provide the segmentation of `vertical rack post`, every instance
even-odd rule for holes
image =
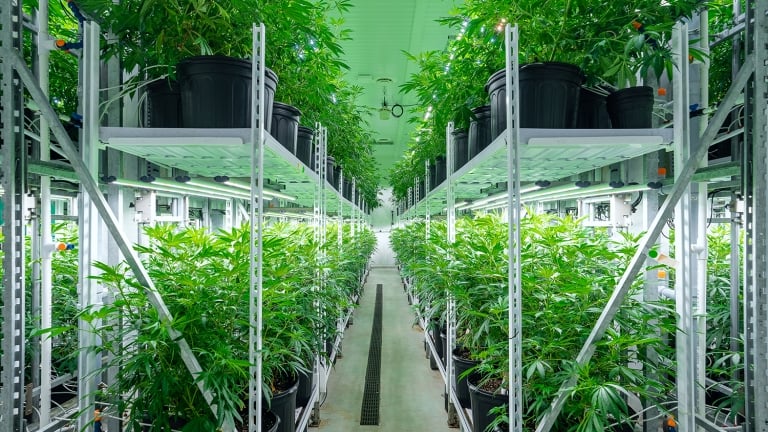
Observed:
[[[51,180],[50,176],[41,175],[40,180],[40,212],[39,216],[40,236],[32,241],[37,241],[38,251],[42,246],[42,253],[40,257],[40,272],[39,277],[40,295],[39,328],[50,328],[52,324],[52,265],[51,254],[45,250],[45,245],[51,241],[51,195],[50,188]],[[44,335],[39,338],[40,366],[39,374],[40,378],[39,426],[43,427],[50,423],[51,387],[51,360],[52,338],[48,335]],[[40,86],[45,95],[49,95],[49,64],[50,52],[46,43],[50,38],[48,32],[49,15],[48,10],[48,0],[39,0],[37,17],[38,29],[37,37],[38,61],[37,73]],[[40,134],[40,161],[50,161],[50,132],[46,116],[39,116]]]
[[[452,426],[458,426],[459,421],[457,410],[462,408],[454,403],[455,386],[453,381],[454,373],[454,365],[452,353],[455,344],[456,318],[455,301],[446,286],[447,315],[446,322],[446,350],[445,357],[446,391],[449,398],[448,403],[448,424]],[[456,240],[455,198],[453,188],[453,167],[454,153],[453,138],[454,122],[449,122],[446,127],[446,176],[447,218],[446,223],[448,244],[453,244]]]
[[[429,193],[431,185],[430,186],[429,169],[429,165],[428,161],[425,161],[425,180],[424,182],[425,188],[426,206],[425,215],[426,235],[426,239],[429,240],[429,234],[431,227],[431,220],[430,201],[428,197],[426,197]]]
[[[522,310],[521,277],[521,232],[520,217],[521,213],[520,190],[519,122],[519,79],[518,56],[519,30],[516,24],[513,28],[508,22],[505,27],[506,87],[506,104],[507,108],[506,119],[507,126],[506,135],[507,147],[508,195],[507,212],[509,236],[508,241],[508,303],[508,332],[509,338],[508,357],[509,389],[508,412],[510,431],[523,432],[522,415]]]
[[[20,432],[24,430],[23,407],[24,400],[25,282],[24,233],[26,178],[26,153],[23,130],[23,96],[20,78],[9,60],[4,58],[1,64],[2,81],[1,86],[3,147],[2,151],[4,200],[3,249],[4,254],[3,267],[3,289],[2,391],[0,400],[2,404],[0,432]],[[0,1],[0,49],[20,53],[22,46],[22,16],[20,0]]]
[[[81,145],[81,158],[88,170],[88,174],[95,183],[99,164],[98,136],[99,124],[99,78],[100,70],[99,45],[100,29],[97,23],[86,21],[83,26],[83,52],[81,69],[83,122]],[[96,305],[100,302],[98,284],[90,278],[93,272],[93,263],[99,259],[100,241],[98,234],[101,221],[97,210],[93,203],[94,198],[87,193],[85,187],[81,184],[79,196],[79,223],[79,241],[81,246],[79,250],[79,305],[84,308]],[[95,373],[100,366],[98,357],[92,348],[98,344],[95,333],[89,330],[90,324],[80,318],[78,325],[79,329],[78,380],[78,408],[81,413],[92,413],[95,407],[95,394],[99,380]],[[81,431],[88,426],[92,420],[89,415],[79,415],[78,426]]]
[[[331,185],[327,182],[328,170],[326,162],[327,154],[327,128],[321,126],[319,129],[319,154],[322,162],[319,165],[321,175],[319,185],[319,235],[319,251],[318,258],[320,262],[320,267],[323,268],[326,258],[326,249],[325,251],[327,221],[326,202],[327,191]],[[321,395],[327,394],[327,388],[328,372],[332,365],[323,363],[322,365],[319,389]],[[321,291],[325,288],[325,275],[322,270],[319,273],[319,287]],[[320,404],[317,402],[316,407],[318,414]]]
[[[746,216],[745,263],[744,286],[745,356],[745,403],[746,417],[745,430],[763,432],[768,431],[768,354],[768,320],[765,315],[768,308],[768,234],[766,230],[768,225],[768,150],[765,143],[768,138],[768,88],[766,66],[768,55],[768,2],[764,0],[747,1],[747,52],[755,56],[755,70],[750,89],[745,91],[746,101],[745,128],[748,132],[744,155],[744,183]]]
[[[677,419],[680,430],[695,430],[696,426],[695,420],[696,412],[695,334],[693,301],[694,277],[692,273],[695,263],[690,249],[693,234],[689,228],[692,223],[692,210],[691,185],[686,185],[681,198],[675,207],[676,257],[679,262],[675,283],[677,323],[676,346],[677,373],[676,380],[678,403]],[[688,61],[680,60],[674,70],[675,78],[674,92],[675,106],[674,141],[675,145],[675,167],[683,166],[690,159],[691,151],[689,129],[690,122],[688,114],[689,96],[687,87],[689,75]],[[681,59],[687,59],[688,27],[683,23],[676,27],[673,36],[673,52]],[[676,181],[681,174],[679,170],[675,170]]]
[[[322,139],[323,129],[320,123],[316,121],[315,126],[316,132],[313,137],[315,163],[314,170],[318,180],[315,187],[313,215],[314,237],[315,244],[318,249],[317,254],[318,265],[315,271],[315,283],[312,291],[319,292],[322,288],[322,280],[321,267],[323,250],[322,243],[322,232],[321,228],[322,208],[322,193],[326,180],[324,147]],[[325,375],[320,355],[316,355],[313,369],[314,382],[320,383],[313,391],[317,391],[321,393],[325,391],[324,379]],[[314,403],[311,421],[312,425],[318,426],[320,421],[319,415],[320,401],[318,396]],[[315,306],[317,314],[322,313],[321,306],[316,299]],[[322,348],[318,346],[314,349],[318,351]]]
[[[263,23],[258,25],[254,24],[252,30],[253,34],[252,85],[251,101],[252,105],[251,117],[250,188],[250,256],[249,277],[250,281],[249,308],[249,382],[248,427],[250,432],[262,432],[262,360],[263,298],[262,294],[263,268],[263,206],[265,122],[265,96],[264,91],[265,69],[265,27]],[[233,430],[235,425],[225,425]]]
[[[641,208],[643,221],[638,229],[644,229],[649,226],[656,215],[659,203],[659,194],[657,190],[650,189],[644,192],[644,203]],[[644,400],[643,403],[646,410],[643,421],[643,432],[656,432],[662,428],[662,419],[659,413],[652,400]],[[643,299],[647,303],[657,302],[659,298],[659,289],[660,281],[657,270],[649,270],[645,272]],[[659,156],[656,152],[647,154],[644,158],[645,162],[646,180],[650,182],[659,180],[658,170],[659,162]],[[649,362],[657,363],[659,359],[658,353],[652,348],[646,348],[646,357]],[[657,379],[656,375],[645,367],[643,371],[645,377],[650,380]],[[649,257],[646,261],[646,267],[656,264]],[[660,332],[656,331],[655,335],[661,337]]]
[[[337,242],[337,247],[341,250],[343,243],[343,232],[344,210],[344,198],[343,194],[344,188],[344,171],[340,169],[339,187],[340,191],[338,191],[338,209]]]
[[[352,177],[352,183],[351,200],[352,204],[351,209],[351,235],[354,239],[358,230],[358,220],[357,201],[358,199],[356,187],[356,179]]]

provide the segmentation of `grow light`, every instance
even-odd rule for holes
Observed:
[[[196,190],[187,190],[179,188],[160,185],[155,184],[124,179],[117,179],[109,183],[111,184],[147,190],[159,191],[177,194],[180,195],[190,195],[224,200],[228,200],[234,198],[231,196],[227,196],[211,192],[207,192]]]
[[[289,201],[295,201],[298,199],[296,197],[279,192],[267,189],[263,189],[263,193],[265,196],[282,199]],[[223,182],[226,185],[246,190],[250,192],[251,188],[250,185],[234,180],[227,180]]]

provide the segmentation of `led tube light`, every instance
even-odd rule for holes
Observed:
[[[576,194],[570,194],[566,196],[557,196],[545,197],[541,199],[537,199],[536,201],[546,202],[567,199],[577,199],[591,197],[612,195],[636,192],[651,189],[646,185],[632,185],[627,187],[617,188],[610,188],[599,190],[586,191]]]
[[[146,190],[153,190],[178,194],[179,195],[190,195],[225,200],[231,199],[234,197],[210,192],[198,191],[190,190],[186,190],[150,183],[121,179],[119,179],[109,183],[112,184]]]
[[[198,184],[192,183],[194,181],[184,182],[179,182],[162,179],[157,179],[149,184],[156,184],[164,187],[173,188],[194,193],[195,192],[209,193],[232,198],[237,198],[248,199],[251,197],[247,194],[234,189],[222,188],[213,188]]]
[[[270,190],[265,188],[262,193],[266,196],[282,199],[293,202],[298,199],[294,196],[289,195],[276,191]],[[223,184],[230,186],[246,190],[250,192],[250,185],[233,180],[227,180]]]
[[[564,192],[560,191],[549,191],[549,193],[545,193],[539,194],[534,197],[523,197],[523,201],[527,201],[531,202],[558,199],[566,199],[574,197],[587,196],[594,193],[614,189],[609,184],[597,184],[582,188],[575,188]]]
[[[549,188],[545,188],[540,190],[534,190],[528,194],[524,193],[520,196],[522,201],[527,201],[531,199],[536,197],[549,195],[555,193],[562,193],[572,191],[580,188],[572,183],[562,185]]]

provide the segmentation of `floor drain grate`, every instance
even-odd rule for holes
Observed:
[[[376,289],[376,295],[372,329],[366,374],[364,392],[362,401],[360,425],[379,425],[379,419],[381,364],[382,324],[382,307],[383,289],[382,284],[377,284]]]

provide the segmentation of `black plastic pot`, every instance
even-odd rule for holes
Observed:
[[[428,169],[429,171],[430,186],[430,190],[432,190],[437,186],[436,181],[436,166],[434,162],[430,162]]]
[[[290,105],[275,101],[273,103],[272,120],[269,132],[277,141],[295,155],[298,135],[298,127],[301,116],[301,111]]]
[[[313,137],[314,133],[313,129],[300,125],[297,130],[296,155],[298,159],[313,171],[315,163],[314,156],[314,152]]]
[[[445,156],[441,155],[436,157],[435,161],[436,169],[435,182],[435,186],[439,185],[446,180],[446,175],[447,169]]]
[[[343,191],[342,193],[343,197],[349,201],[351,201],[352,197],[352,183],[350,180],[344,179],[343,184]]]
[[[436,350],[439,359],[444,365],[444,355],[443,346],[442,342],[440,338],[441,330],[441,326],[439,320],[434,320],[431,322],[431,326],[429,333]]]
[[[652,128],[652,115],[654,100],[653,88],[646,86],[639,86],[619,90],[607,96],[607,107],[613,128],[623,129],[634,128]]]
[[[433,370],[438,370],[438,365],[437,360],[432,354],[431,350],[427,347],[428,352],[428,356],[430,363],[430,369]]]
[[[332,185],[337,191],[341,191],[341,186],[340,184],[342,171],[342,167],[339,165],[334,165],[334,176]]]
[[[195,56],[183,60],[177,64],[177,78],[179,82],[181,96],[182,122],[181,126],[187,128],[249,128],[251,116],[251,61],[222,56]],[[274,94],[277,84],[277,77],[270,69],[265,70],[265,129],[270,130]]]
[[[584,88],[580,90],[578,113],[577,120],[577,128],[584,129],[607,129],[611,128],[611,120],[608,114],[607,107],[606,96]]]
[[[472,109],[474,118],[470,123],[468,134],[468,160],[471,160],[492,142],[490,125],[491,119],[491,109],[490,104]]]
[[[146,86],[146,96],[145,123],[146,127],[155,128],[177,128],[181,127],[181,98],[180,89],[177,81],[173,80],[160,79],[152,82]]]
[[[457,129],[452,132],[453,140],[454,164],[452,173],[458,171],[468,160],[469,149],[468,148],[468,137],[467,130],[463,129]]]
[[[269,405],[269,410],[277,416],[280,420],[277,432],[295,432],[297,398],[297,394],[299,385],[299,378],[297,375],[293,384],[286,390],[277,394],[273,394]]]
[[[520,79],[520,128],[574,128],[576,124],[580,87],[584,80],[584,75],[577,66],[565,63],[553,62],[534,63],[521,66],[519,71]],[[502,69],[491,76],[486,85],[486,91],[490,94],[491,116],[491,135],[493,140],[506,129],[506,70]]]
[[[505,406],[508,402],[508,395],[491,393],[477,386],[476,377],[470,376],[468,383],[472,409],[472,426],[474,432],[485,432],[488,427],[494,420],[496,416],[489,414],[490,410],[496,407]]]
[[[478,362],[467,359],[457,354],[460,350],[456,347],[451,354],[454,362],[454,380],[456,384],[456,393],[462,407],[466,408],[470,408],[472,403],[470,397],[469,390],[466,377],[460,378],[464,372],[478,364]]]
[[[281,422],[280,418],[274,413],[269,411],[263,412],[261,417],[262,429],[263,432],[277,432]],[[248,432],[249,428],[247,422],[246,424],[238,425],[236,429],[240,432]],[[246,418],[247,414],[246,412],[243,416],[243,418]]]
[[[329,184],[333,185],[334,183],[334,177],[335,159],[331,156],[327,156],[325,160],[326,162],[326,179]]]
[[[313,383],[313,374],[311,370],[309,373],[302,372],[298,372],[299,380],[299,384],[296,396],[296,406],[306,407],[310,399],[311,399]]]

